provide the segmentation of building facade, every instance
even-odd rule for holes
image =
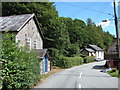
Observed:
[[[41,36],[39,32],[38,33],[38,29],[36,25],[34,20],[32,19],[17,33],[16,38],[16,42],[20,41],[19,46],[26,46],[30,48],[31,49],[43,49],[43,41]]]
[[[108,60],[106,63],[107,66],[111,68],[117,68],[118,64],[118,60],[116,59],[118,59],[117,50],[117,40],[118,39],[114,38],[113,42],[108,46],[107,53],[105,56],[105,59]]]
[[[25,46],[31,50],[33,49],[37,51],[39,56],[38,57],[40,61],[40,70],[41,74],[45,73],[49,71],[50,71],[50,61],[48,60],[47,53],[47,49],[43,49],[43,43],[44,37],[40,28],[36,17],[35,14],[26,14],[22,15],[16,15],[10,16],[0,17],[0,23],[1,25],[0,32],[5,33],[3,32],[8,31],[10,33],[14,33],[15,35],[15,42],[18,43],[19,48],[21,46]]]
[[[96,58],[94,59],[99,59],[103,60],[104,58],[104,52],[101,48],[96,45],[92,45],[91,44],[87,45],[84,49],[82,49],[80,53],[87,56],[94,56]]]

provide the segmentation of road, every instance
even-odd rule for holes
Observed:
[[[58,72],[48,77],[43,83],[36,86],[35,88],[118,88],[118,78],[109,76],[108,74],[107,74],[99,71],[103,68],[100,67],[103,66],[105,63],[105,61],[101,61],[99,62],[95,62],[91,63],[78,66]]]

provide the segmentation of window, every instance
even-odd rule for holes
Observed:
[[[25,41],[26,41],[26,45],[25,43],[26,47],[29,47],[27,48],[31,49],[31,45],[30,47],[31,43],[31,39],[30,38],[26,38]]]
[[[28,34],[25,34],[25,46],[29,48],[30,50],[31,48],[31,39]]]
[[[98,58],[99,56],[99,50],[98,52]]]
[[[34,44],[34,49],[38,48],[37,47],[37,43],[35,39]]]

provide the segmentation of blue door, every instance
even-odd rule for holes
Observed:
[[[44,61],[43,66],[43,71],[46,72],[47,72],[47,58],[45,57],[44,56],[43,63]]]

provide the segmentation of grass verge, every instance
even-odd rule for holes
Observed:
[[[119,71],[114,68],[111,69],[113,70],[106,72],[113,77],[117,77],[120,78],[120,76]]]

